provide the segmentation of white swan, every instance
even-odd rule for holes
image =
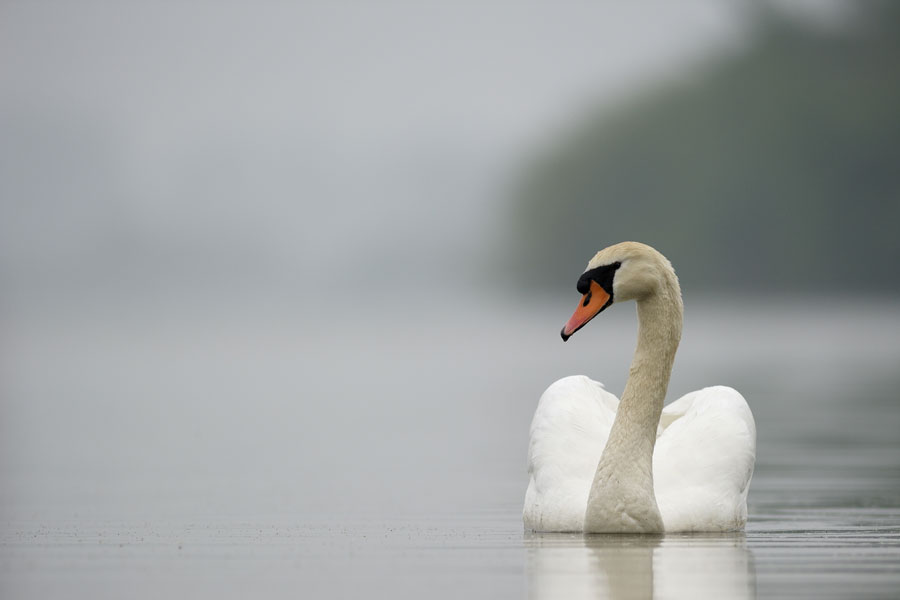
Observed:
[[[525,526],[529,530],[644,533],[741,530],[747,519],[746,499],[755,460],[755,422],[745,399],[732,388],[717,386],[690,393],[662,409],[682,326],[683,310],[679,282],[668,259],[648,245],[625,241],[598,252],[576,285],[583,298],[562,331],[564,341],[613,302],[637,300],[639,323],[638,342],[621,402],[599,383],[583,376],[566,377],[552,384],[542,395],[532,422],[529,449],[529,482],[523,514]]]

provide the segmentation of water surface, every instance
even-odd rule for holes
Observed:
[[[474,298],[444,305],[420,298],[401,311],[388,301],[365,307],[280,307],[191,305],[83,308],[65,314],[33,308],[9,312],[4,321],[0,473],[0,584],[4,597],[216,597],[474,597],[597,598],[894,597],[900,587],[900,416],[897,409],[900,357],[900,307],[886,302],[776,300],[761,306],[729,299],[687,301],[689,313],[668,399],[706,385],[728,383],[745,393],[759,429],[758,462],[750,493],[750,519],[746,533],[639,537],[524,533],[520,521],[528,424],[540,393],[555,378],[583,372],[621,391],[634,342],[634,308],[616,307],[564,345],[556,333],[571,307],[562,301],[510,306],[501,299]]]

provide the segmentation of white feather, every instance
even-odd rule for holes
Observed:
[[[656,498],[666,531],[731,531],[743,528],[747,518],[746,500],[755,459],[755,423],[747,403],[737,391],[729,387],[716,386],[689,393],[663,409],[653,459],[653,479]],[[542,395],[532,422],[528,457],[530,478],[523,516],[527,528],[540,531],[582,531],[588,496],[597,465],[609,435],[619,402],[603,385],[584,376],[571,376],[556,381]]]

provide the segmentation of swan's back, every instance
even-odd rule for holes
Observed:
[[[653,460],[654,491],[666,531],[726,531],[743,529],[747,518],[747,494],[755,460],[756,431],[753,416],[744,398],[733,387],[716,386],[689,393],[663,409]]]
[[[618,399],[600,384],[584,376],[570,376],[554,382],[541,397],[531,425],[528,456],[530,481],[526,495],[523,517],[526,529],[542,531],[582,531],[587,500],[594,475],[618,408]]]
[[[654,492],[666,532],[742,530],[747,520],[747,494],[755,460],[755,424],[747,403],[737,391],[729,387],[715,386],[687,394],[663,409],[653,459]],[[529,482],[523,514],[526,529],[541,531],[583,531],[585,511],[592,482],[618,408],[619,400],[599,383],[583,376],[562,378],[550,386],[541,397],[532,422],[529,449]]]

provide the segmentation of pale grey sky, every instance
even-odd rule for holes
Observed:
[[[328,281],[361,256],[380,265],[381,274],[398,281],[415,269],[435,264],[452,269],[479,261],[504,218],[502,191],[511,169],[589,106],[616,101],[660,79],[686,76],[689,69],[740,45],[745,37],[741,3],[704,0],[655,2],[465,2],[459,3],[237,2],[6,2],[0,9],[0,209],[0,269],[15,282],[100,278],[133,283],[157,273],[193,281],[267,273],[277,281]]]

